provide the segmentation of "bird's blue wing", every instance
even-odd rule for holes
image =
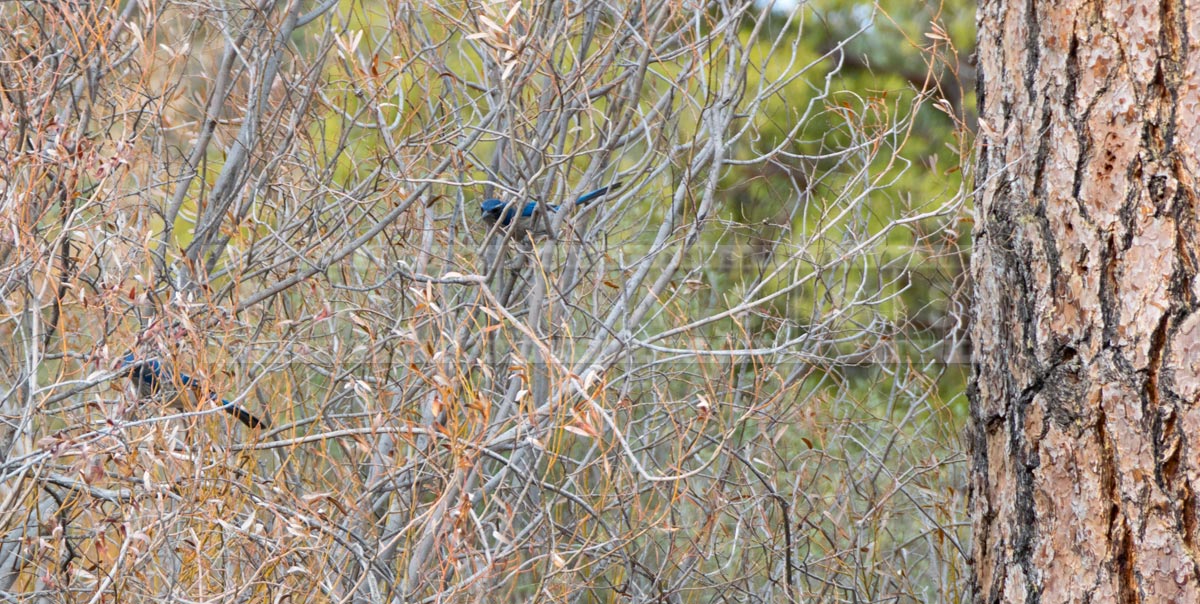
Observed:
[[[521,216],[527,218],[532,216],[537,208],[538,204],[537,202],[529,202],[521,209]],[[552,206],[552,212],[555,207]]]

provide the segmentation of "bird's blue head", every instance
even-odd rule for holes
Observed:
[[[506,205],[506,202],[498,199],[486,199],[481,204],[481,210],[484,215],[498,217]]]
[[[511,208],[505,213],[505,208],[508,204],[504,201],[497,199],[486,199],[481,204],[481,209],[484,220],[490,222],[500,221],[506,226],[510,223],[516,212],[516,208]]]
[[[157,379],[161,372],[161,365],[159,361],[155,359],[151,359],[140,363],[132,352],[124,356],[120,361],[119,369],[130,368],[128,374],[131,379],[146,382],[152,382]]]

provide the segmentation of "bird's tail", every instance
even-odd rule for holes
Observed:
[[[245,409],[229,401],[221,399],[222,409],[237,419],[249,428],[256,429],[262,427],[270,428],[270,424],[267,420],[258,418]]]
[[[576,201],[576,205],[584,205],[606,194],[611,191],[615,191],[623,185],[620,181],[616,183],[603,187],[588,193],[580,197]]]

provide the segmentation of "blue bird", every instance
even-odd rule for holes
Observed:
[[[535,201],[530,201],[521,206],[496,199],[486,199],[481,204],[481,210],[485,221],[489,224],[493,224],[497,222],[506,227],[513,223],[515,218],[519,227],[528,228],[540,204]],[[575,203],[579,206],[585,205],[620,187],[623,184],[619,182],[603,187],[579,197]],[[556,205],[546,205],[545,209],[549,212],[557,212],[560,206]]]
[[[136,386],[139,396],[148,397],[158,396],[164,399],[169,406],[185,410],[196,409],[198,394],[205,391],[199,380],[185,374],[174,375],[170,368],[156,359],[149,359],[139,362],[133,353],[128,353],[121,361],[120,368],[128,368],[128,378]],[[220,402],[220,408],[251,428],[269,427],[269,422],[255,416],[245,409],[225,399],[220,399],[214,392],[208,391],[207,400]]]

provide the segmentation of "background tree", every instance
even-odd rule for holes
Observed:
[[[12,599],[403,601],[940,600],[963,586],[961,456],[954,451],[959,374],[944,364],[966,337],[956,308],[962,262],[961,92],[947,93],[960,62],[934,10],[907,52],[930,63],[928,82],[906,73],[873,73],[853,44],[874,44],[882,18],[871,7],[764,5],[742,2],[425,3],[289,1],[0,4],[0,146],[4,173],[0,219],[0,364],[5,462],[0,468],[0,588]],[[273,419],[270,430],[247,431],[207,404],[182,412],[133,396],[117,363],[127,352],[172,363],[224,397]],[[539,239],[484,225],[477,202],[486,197],[565,204],[563,211],[538,217],[551,236]],[[623,188],[585,210],[566,203],[585,192],[621,180]]]
[[[1103,5],[985,2],[980,5],[979,196],[972,271],[977,289],[971,415],[971,477],[976,601],[1187,602],[1200,598],[1194,549],[1197,536],[1196,477],[1197,389],[1196,184],[1197,62],[1191,50],[1200,12],[1181,3]]]

